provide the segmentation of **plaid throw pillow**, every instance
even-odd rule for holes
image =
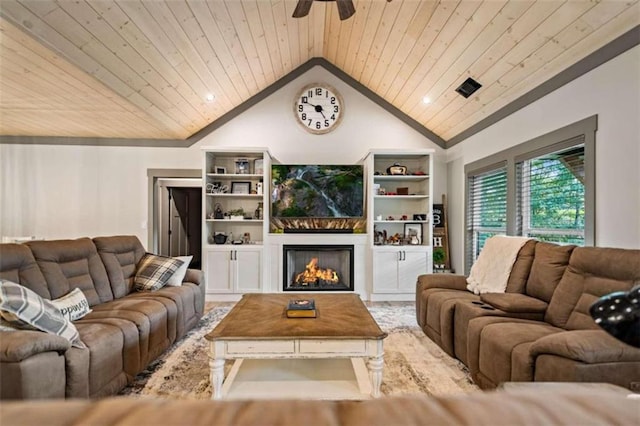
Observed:
[[[30,329],[34,328],[49,333],[58,335],[69,340],[74,347],[86,349],[85,345],[80,339],[78,331],[72,323],[62,315],[58,309],[49,301],[42,298],[34,292],[18,284],[4,280],[0,280],[0,315],[5,320],[18,328]]]
[[[137,291],[154,291],[162,288],[184,262],[180,260],[169,257],[155,255],[148,253],[139,261],[134,281],[134,289]]]

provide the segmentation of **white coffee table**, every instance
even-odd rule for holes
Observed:
[[[210,343],[210,360],[212,391],[212,399],[253,399],[274,398],[335,399],[363,399],[380,396],[383,365],[383,339],[387,336],[379,327],[357,295],[351,294],[246,294],[214,330],[205,337]],[[286,318],[285,310],[288,300],[301,297],[311,297],[315,299],[318,313],[317,318]],[[226,379],[224,377],[224,366],[227,359],[236,360]]]

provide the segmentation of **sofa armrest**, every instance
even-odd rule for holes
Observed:
[[[18,330],[14,331],[6,331],[0,332],[0,362],[20,362],[34,355],[46,352],[55,351],[60,353],[64,353],[71,347],[71,343],[67,339],[53,334],[49,334],[38,331]]]
[[[533,297],[518,293],[485,293],[480,295],[480,299],[487,304],[508,313],[538,313],[542,314],[546,311],[548,304],[541,300]]]
[[[204,282],[203,275],[204,275],[202,271],[201,270],[193,269],[187,269],[183,282],[190,282],[195,284],[199,286]]]
[[[618,340],[602,330],[575,330],[552,334],[536,340],[531,346],[530,351],[534,357],[545,354],[552,354],[588,364],[616,362],[640,362],[640,350]]]
[[[424,274],[417,277],[417,291],[419,292],[426,289],[432,288],[451,289],[453,290],[468,291],[466,287],[467,286],[466,277],[462,275],[446,274]]]

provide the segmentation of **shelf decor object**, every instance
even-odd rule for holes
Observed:
[[[250,194],[251,186],[251,182],[239,182],[235,181],[231,183],[231,193],[234,194],[244,194],[242,195]]]

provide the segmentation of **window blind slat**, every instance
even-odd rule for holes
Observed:
[[[522,161],[516,164],[516,175],[518,183],[517,194],[518,221],[516,225],[519,235],[531,236],[544,241],[579,244],[584,244],[584,217],[585,213],[584,182],[584,143],[568,148]]]
[[[507,171],[505,166],[468,177],[469,197],[467,204],[467,242],[466,253],[467,265],[471,265],[484,245],[486,239],[494,235],[506,233],[507,201]]]

